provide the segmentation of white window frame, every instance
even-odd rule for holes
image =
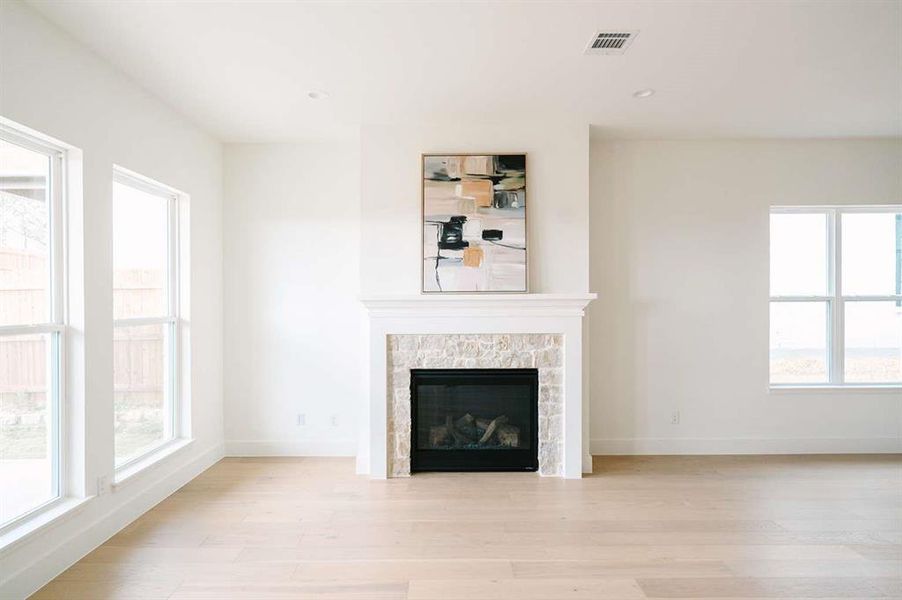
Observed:
[[[115,467],[115,481],[119,483],[149,465],[157,455],[168,454],[173,446],[182,442],[185,432],[182,426],[181,370],[180,279],[180,203],[185,194],[171,187],[114,164],[113,181],[165,199],[167,203],[167,234],[166,315],[156,317],[116,318],[113,322],[114,328],[153,325],[164,325],[164,339],[167,346],[167,358],[164,368],[164,397],[166,417],[164,421],[164,440],[159,444]]]
[[[888,389],[893,390],[902,388],[902,382],[873,383],[845,382],[844,362],[845,346],[845,303],[864,301],[902,301],[902,294],[880,295],[856,295],[842,294],[842,215],[856,213],[899,213],[902,207],[898,205],[875,205],[871,206],[772,206],[769,214],[818,214],[826,216],[827,237],[827,295],[770,295],[769,304],[785,302],[824,302],[827,308],[827,356],[828,380],[823,383],[769,383],[771,389],[840,388]]]
[[[53,497],[46,502],[0,525],[0,536],[60,505],[66,498],[68,491],[68,467],[71,459],[66,452],[68,427],[66,393],[65,352],[67,344],[68,302],[66,240],[67,221],[66,200],[66,180],[67,148],[32,134],[4,119],[0,124],[0,139],[47,156],[50,164],[49,199],[49,279],[50,291],[49,322],[42,323],[0,326],[0,337],[7,337],[36,334],[47,334],[50,344],[48,372],[48,408],[51,414],[50,431],[51,472]]]

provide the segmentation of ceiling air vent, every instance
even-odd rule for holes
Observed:
[[[611,31],[600,31],[595,34],[590,41],[585,50],[584,54],[597,54],[610,55],[623,54],[638,34],[638,30],[613,30]]]

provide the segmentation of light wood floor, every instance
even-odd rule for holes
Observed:
[[[763,457],[684,457],[596,458],[596,474],[579,482],[540,478],[533,474],[426,474],[407,479],[372,481],[353,475],[353,461],[346,459],[227,459],[218,463],[58,577],[33,597],[43,599],[358,599],[477,599],[786,598],[902,598],[902,456]]]

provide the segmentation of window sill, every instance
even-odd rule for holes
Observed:
[[[833,394],[837,393],[894,394],[902,394],[902,384],[848,385],[795,385],[788,384],[784,385],[770,385],[767,393],[784,394],[794,393],[813,394],[822,393]]]
[[[194,442],[193,438],[177,438],[169,442],[142,458],[121,468],[116,470],[113,485],[114,490],[126,484],[134,479],[139,475],[152,470],[167,458],[189,446]]]
[[[31,516],[23,519],[23,521],[0,535],[0,557],[38,533],[79,512],[94,496],[82,498],[64,498],[57,500]]]

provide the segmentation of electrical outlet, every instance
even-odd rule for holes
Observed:
[[[332,427],[337,427],[338,425],[338,415],[332,415],[331,419],[331,423]]]
[[[107,476],[99,476],[97,479],[97,490],[96,492],[97,496],[101,496],[107,493],[108,489]]]
[[[296,419],[296,425],[299,426],[305,426],[306,424],[306,415],[303,413],[298,413]]]
[[[671,423],[672,425],[676,425],[680,424],[680,410],[676,410],[672,412],[671,419]]]

